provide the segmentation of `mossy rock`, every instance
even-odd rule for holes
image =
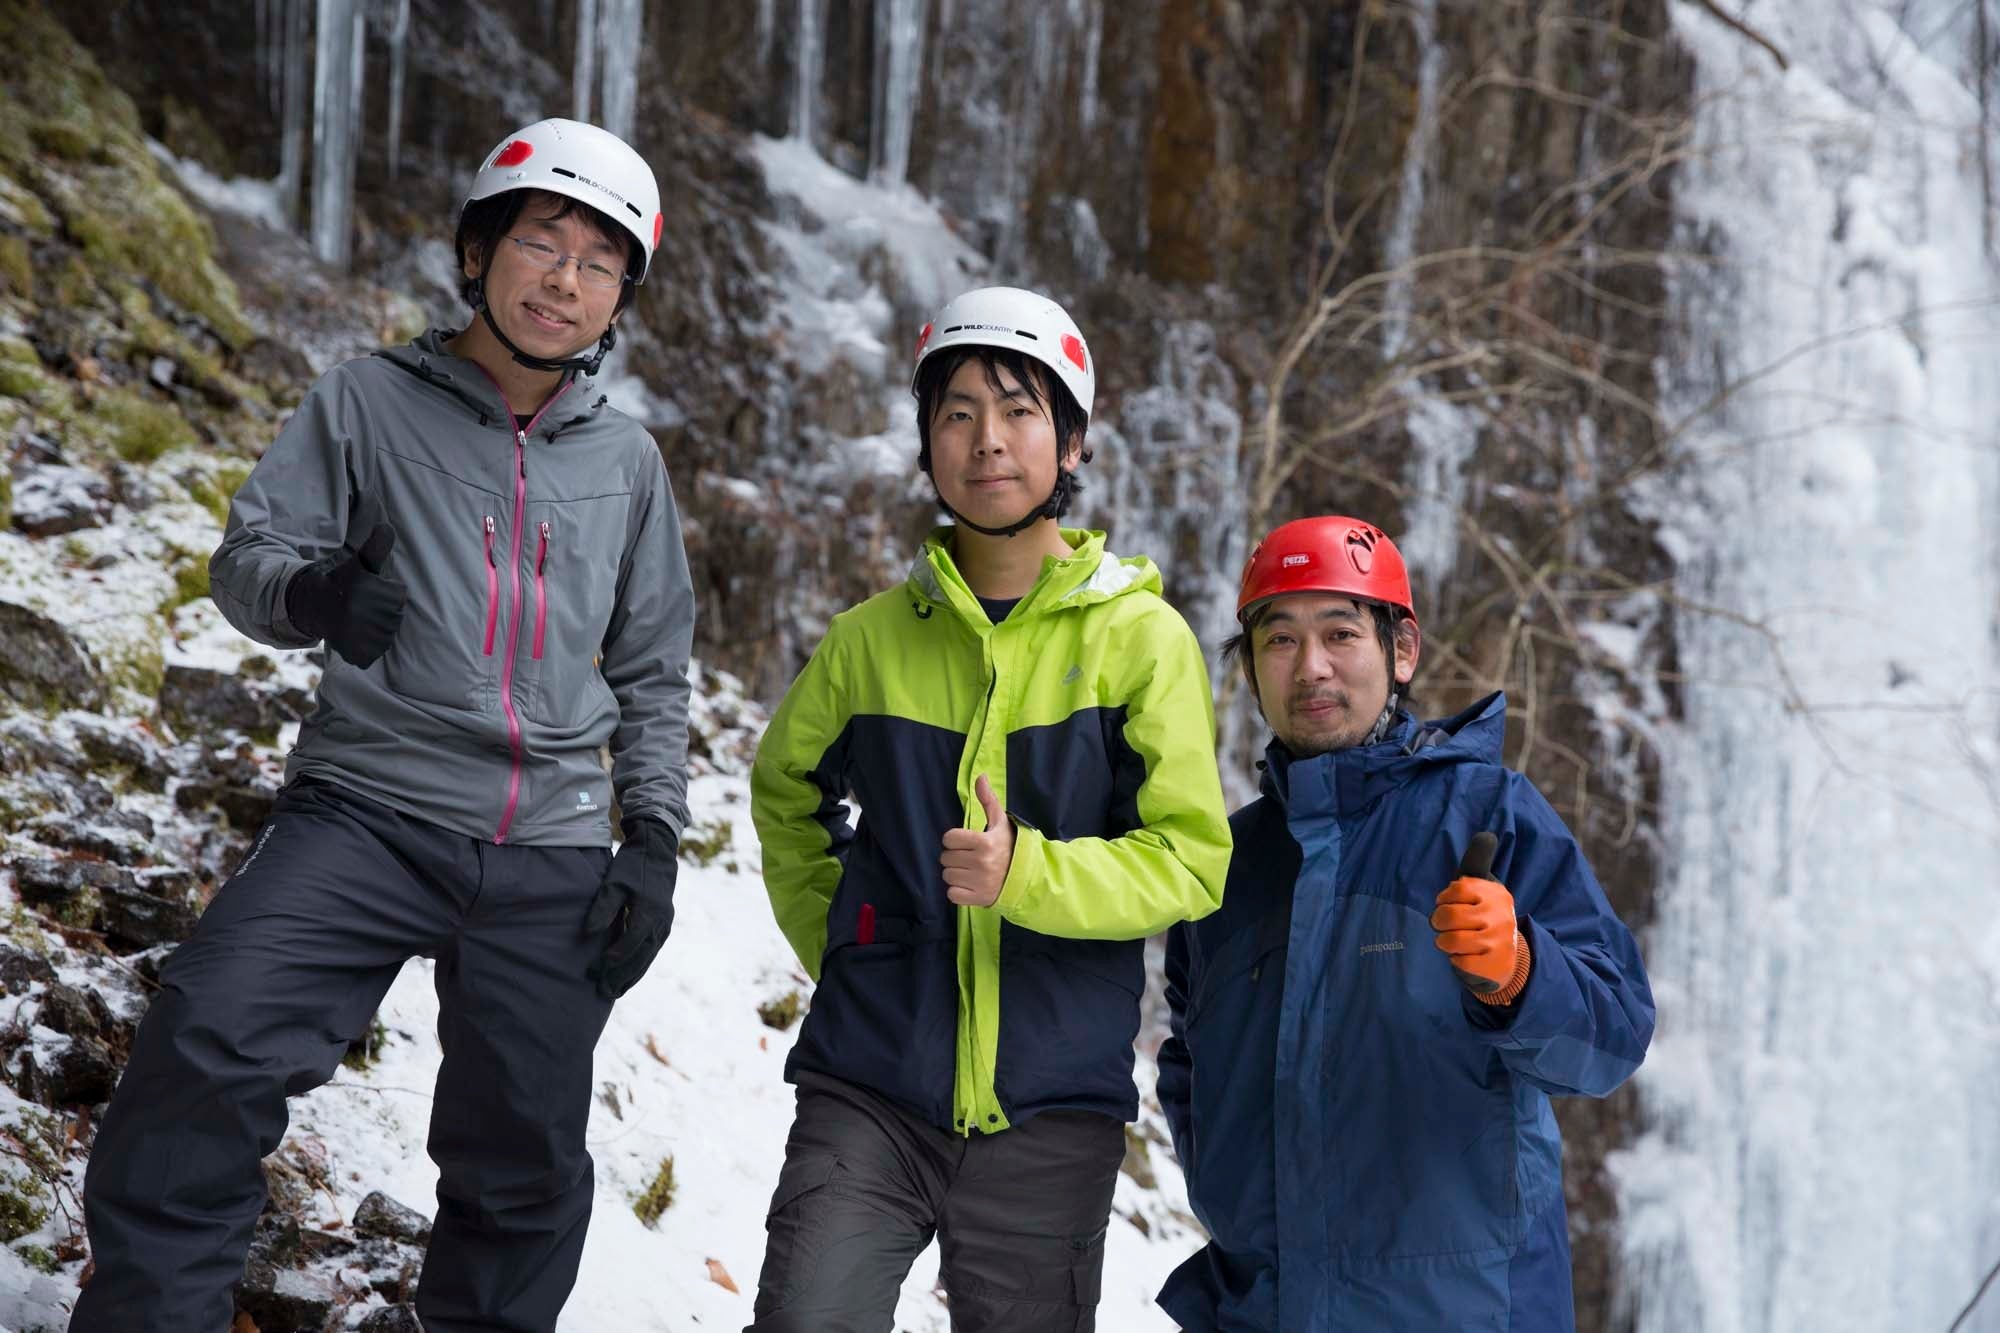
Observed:
[[[39,149],[65,159],[83,161],[95,158],[103,146],[103,139],[92,131],[90,122],[50,118],[35,122],[30,134]]]
[[[129,644],[107,662],[106,679],[109,685],[130,690],[148,700],[157,699],[165,681],[165,665],[163,653],[157,641],[148,640]],[[200,596],[207,596],[206,561],[201,564],[203,590]]]
[[[232,282],[215,263],[213,231],[185,198],[164,179],[142,138],[138,114],[130,98],[110,83],[90,54],[32,0],[0,0],[0,82],[9,92],[0,102],[0,175],[11,176],[32,188],[59,217],[64,232],[96,266],[141,275],[173,302],[203,319],[225,343],[238,347],[250,337]]]
[[[196,436],[186,419],[175,409],[132,392],[115,390],[102,396],[91,411],[109,425],[109,443],[120,457],[131,462],[151,462],[174,448],[197,444]]]
[[[24,297],[32,297],[34,288],[34,271],[31,251],[26,238],[15,235],[0,235],[0,291]]]
[[[53,386],[53,380],[39,359],[32,345],[20,338],[0,339],[0,396],[39,403]]]
[[[251,466],[248,462],[225,458],[210,473],[190,472],[182,476],[181,480],[191,499],[208,511],[219,525],[225,525],[233,496],[250,474]]]
[[[22,1244],[14,1247],[14,1253],[25,1263],[44,1274],[55,1275],[61,1272],[60,1262],[53,1253],[45,1247],[34,1244]]]
[[[0,165],[0,221],[8,222],[23,229],[32,236],[42,239],[51,236],[55,228],[55,221],[38,195],[14,179],[4,168]]]
[[[684,829],[679,845],[680,858],[706,867],[731,848],[733,837],[732,826],[726,819],[717,819],[691,823]]]
[[[757,1009],[761,1021],[768,1027],[781,1031],[789,1030],[798,1020],[804,999],[798,990],[794,989],[783,996],[759,1005]]]
[[[650,1228],[656,1226],[658,1219],[672,1204],[676,1190],[673,1156],[663,1157],[651,1185],[633,1202],[633,1211],[642,1223]]]
[[[40,1202],[43,1192],[37,1184],[12,1175],[0,1175],[0,1243],[9,1243],[39,1229],[48,1216],[47,1207]]]
[[[160,608],[162,617],[169,617],[181,607],[211,597],[210,573],[207,559],[186,556],[175,564],[174,571],[174,591]]]
[[[365,1072],[378,1062],[389,1041],[389,1031],[377,1016],[371,1020],[368,1031],[350,1045],[341,1062],[346,1067],[357,1072]]]

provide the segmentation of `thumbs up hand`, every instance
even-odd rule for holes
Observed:
[[[389,522],[378,522],[358,551],[347,547],[300,570],[289,582],[284,593],[287,615],[293,625],[311,637],[325,640],[330,649],[360,668],[368,668],[389,648],[403,617],[407,600],[407,586],[387,570],[387,561],[396,543],[397,531]]]
[[[943,833],[941,862],[949,900],[955,905],[989,907],[997,901],[1011,865],[1015,835],[1012,822],[1001,806],[985,773],[976,778],[975,792],[983,808],[986,826],[982,831],[960,828]]]
[[[1459,980],[1483,1003],[1503,1006],[1516,1000],[1527,983],[1531,965],[1529,949],[1517,926],[1512,894],[1490,874],[1497,840],[1491,832],[1479,832],[1472,837],[1456,878],[1438,895],[1430,923],[1436,934],[1435,945],[1448,956]]]

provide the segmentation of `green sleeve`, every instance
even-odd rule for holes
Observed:
[[[783,698],[761,740],[751,774],[751,811],[762,849],[762,871],[776,920],[809,975],[817,982],[827,936],[827,914],[843,872],[842,858],[852,836],[843,775],[848,709],[832,668],[835,627],[830,630]]]
[[[1232,845],[1216,760],[1213,702],[1206,668],[1194,635],[1172,612],[1142,621],[1144,640],[1132,646],[1131,660],[1146,666],[1127,699],[1124,739],[1145,770],[1136,798],[1140,826],[1118,837],[1053,840],[1018,822],[1012,864],[995,908],[1009,921],[1042,934],[1085,939],[1133,939],[1152,935],[1179,921],[1199,919],[1220,906]]]

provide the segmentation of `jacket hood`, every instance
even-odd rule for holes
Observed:
[[[484,425],[509,420],[509,408],[495,380],[477,362],[451,354],[444,345],[461,331],[433,327],[406,344],[380,349],[373,354],[433,385],[460,403]],[[535,434],[550,436],[600,413],[608,402],[593,377],[575,371],[567,372],[553,400],[553,410],[544,414],[535,424]]]
[[[1296,759],[1275,736],[1266,747],[1261,786],[1263,793],[1286,807],[1332,805],[1341,812],[1360,809],[1430,766],[1459,763],[1500,764],[1505,731],[1505,695],[1497,691],[1450,718],[1423,724],[1407,711],[1399,712],[1395,727],[1382,742]]]
[[[1162,594],[1163,584],[1157,567],[1145,556],[1119,557],[1105,550],[1105,534],[1101,531],[1062,529],[1060,534],[1072,550],[1068,558],[1045,557],[1037,582],[1016,608],[1015,615],[1037,614],[1098,603],[1139,591]],[[958,570],[952,555],[953,527],[934,528],[913,563],[907,585],[920,603],[951,608],[974,626],[983,627],[988,623],[983,609]]]

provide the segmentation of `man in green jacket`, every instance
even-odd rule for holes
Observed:
[[[887,1331],[909,1265],[936,1234],[957,1333],[1093,1328],[1111,1198],[1137,1096],[1131,1077],[1146,936],[1217,908],[1231,847],[1215,761],[1211,690],[1196,639],[1163,599],[1152,562],[1108,554],[1102,534],[1059,528],[1084,450],[1095,370],[1079,330],[1056,302],[1014,288],[983,288],[951,301],[919,338],[914,383],[923,468],[955,523],[930,535],[908,581],[838,616],[772,719],[752,773],[753,810],[775,916],[819,989],[787,1068],[799,1105],[774,1199],[753,1330]],[[864,811],[850,827],[847,797]]]

